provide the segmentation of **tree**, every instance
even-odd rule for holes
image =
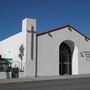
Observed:
[[[24,47],[22,43],[19,48],[19,55],[18,55],[21,60],[21,71],[22,69],[22,64],[24,53]]]

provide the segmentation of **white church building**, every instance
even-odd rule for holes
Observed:
[[[37,33],[36,30],[36,20],[34,19],[25,18],[22,22],[22,31],[8,38],[1,41],[0,42],[0,54],[2,58],[11,58],[11,67],[17,67],[21,70],[22,70],[20,74],[19,72],[19,77],[23,77],[47,76],[54,76],[69,75],[88,74],[90,74],[90,42],[89,38],[84,35],[70,25],[63,26],[59,28],[41,33]]]

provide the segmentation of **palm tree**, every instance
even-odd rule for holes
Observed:
[[[19,55],[18,55],[21,60],[21,72],[22,70],[22,64],[24,53],[24,47],[22,43],[19,48]]]

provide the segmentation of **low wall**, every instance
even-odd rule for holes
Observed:
[[[24,74],[24,72],[19,72],[19,78],[21,78],[25,77]]]
[[[7,79],[7,77],[10,78],[12,78],[12,73],[11,72],[5,73],[7,72],[0,72],[0,79]],[[19,72],[19,78],[23,78],[24,76],[24,72]]]
[[[9,75],[9,78],[11,78],[11,72],[10,72],[7,74],[6,72],[0,72],[0,79],[7,79],[7,75]]]

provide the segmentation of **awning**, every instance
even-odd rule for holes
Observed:
[[[11,61],[14,59],[10,58],[0,58],[0,64],[11,64]]]
[[[14,59],[10,58],[3,58],[1,59],[12,61]]]

